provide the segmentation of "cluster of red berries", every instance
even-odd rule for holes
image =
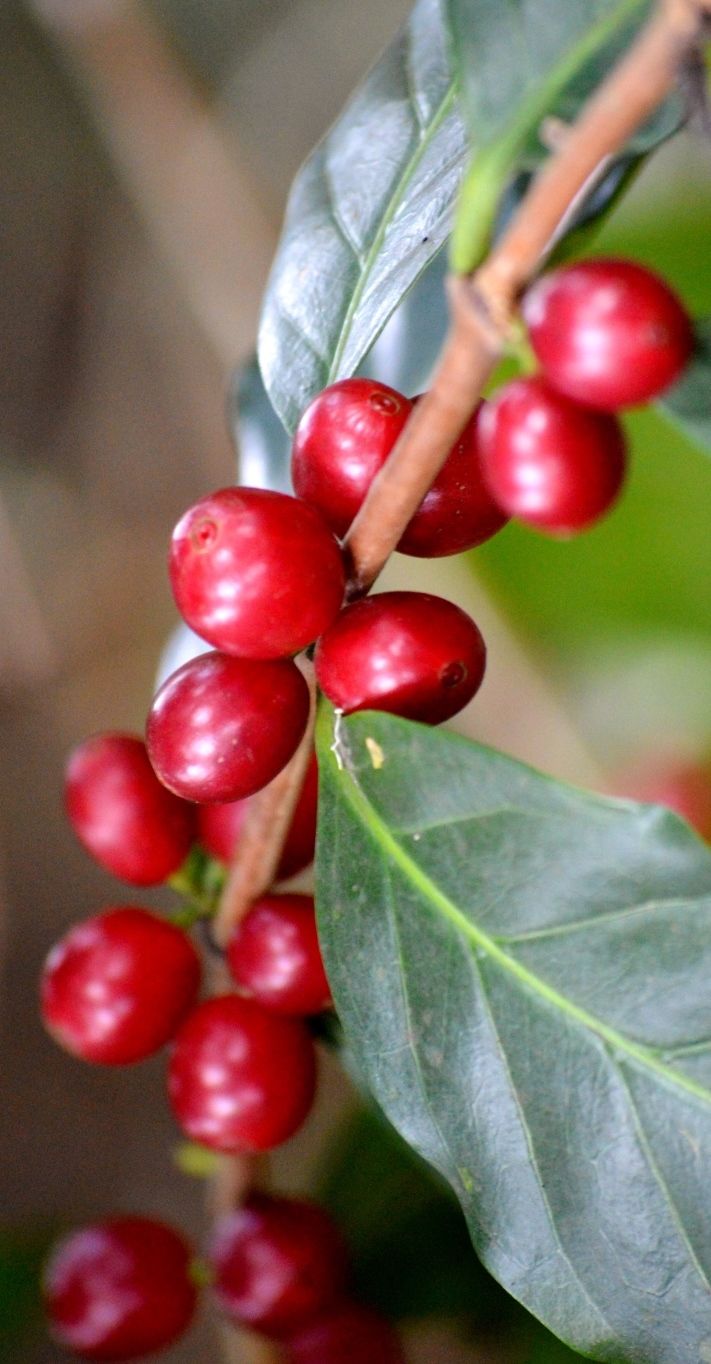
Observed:
[[[169,1226],[149,1218],[119,1217],[78,1228],[56,1246],[45,1270],[45,1300],[57,1339],[85,1359],[104,1361],[130,1360],[167,1347],[188,1328],[196,1308],[196,1282],[207,1279],[219,1308],[229,1320],[277,1341],[285,1364],[404,1364],[399,1342],[389,1322],[348,1295],[348,1255],[338,1229],[325,1211],[309,1201],[252,1193],[242,1206],[215,1223],[203,1263],[195,1260],[184,1238]]]
[[[173,531],[169,573],[177,604],[188,625],[213,647],[169,676],[150,707],[145,744],[138,736],[110,733],[89,738],[69,758],[66,791],[67,812],[78,836],[101,865],[135,886],[157,885],[179,873],[195,841],[221,861],[231,860],[249,798],[275,777],[296,751],[306,729],[311,698],[294,656],[314,644],[316,681],[342,713],[372,707],[431,724],[451,718],[475,695],[485,672],[485,646],[474,620],[452,603],[422,592],[389,592],[343,606],[347,575],[340,542],[417,402],[367,378],[332,384],[309,405],[295,435],[292,470],[296,497],[249,488],[222,488],[190,508]],[[42,1014],[49,1031],[73,1054],[93,1062],[116,1066],[138,1061],[171,1042],[167,1090],[177,1121],[191,1139],[220,1152],[266,1151],[292,1136],[311,1108],[316,1082],[315,1046],[306,1018],[330,1006],[311,897],[284,893],[262,897],[238,926],[225,954],[237,990],[198,1003],[200,957],[184,930],[141,907],[118,905],[74,927],[49,955],[42,979]],[[691,352],[692,334],[685,312],[661,280],[629,262],[604,261],[561,269],[531,289],[523,309],[544,375],[516,380],[479,406],[398,543],[402,552],[428,558],[452,554],[477,546],[501,529],[511,514],[558,535],[594,523],[615,497],[624,473],[624,441],[613,411],[656,395],[679,374]],[[292,1364],[326,1364],[343,1358],[389,1364],[401,1356],[388,1324],[341,1300],[344,1259],[325,1215],[311,1206],[256,1195],[216,1231],[210,1256],[218,1299],[231,1316],[289,1340]],[[187,1250],[176,1233],[155,1223],[123,1217],[77,1233],[58,1247],[47,1274],[48,1309],[57,1338],[89,1359],[129,1359],[174,1339],[190,1318],[194,1297]],[[288,877],[312,860],[315,838],[317,775],[313,758],[277,872]]]

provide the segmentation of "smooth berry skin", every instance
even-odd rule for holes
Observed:
[[[315,659],[317,681],[334,706],[346,713],[373,708],[435,725],[455,715],[475,695],[483,679],[486,660],[485,644],[476,625],[464,611],[442,598],[418,592],[389,592],[366,598],[346,608],[318,643]]]
[[[484,405],[480,404],[458,440],[452,448],[443,467],[407,527],[397,546],[400,552],[416,557],[443,557],[463,552],[476,547],[500,531],[509,519],[494,500],[484,480],[479,443],[479,424]]]
[[[206,1256],[214,1274],[213,1287],[219,1308],[229,1317],[267,1335],[280,1338],[305,1324],[333,1303],[345,1287],[347,1272],[347,1253],[339,1231],[325,1211],[313,1203],[257,1193],[250,1196],[241,1208],[220,1220],[215,1227]]]
[[[191,1252],[183,1238],[167,1226],[146,1218],[120,1217],[79,1228],[55,1245],[44,1274],[45,1308],[54,1339],[83,1359],[102,1361],[133,1360],[168,1347],[188,1328],[195,1309],[196,1291],[189,1275]]]
[[[318,508],[332,529],[343,536],[357,513],[374,478],[386,460],[415,403],[386,386],[369,379],[342,380],[324,390],[308,407],[297,429],[292,454],[292,478],[297,494]],[[471,549],[499,531],[508,519],[492,499],[482,477],[478,448],[478,410],[452,449],[444,466],[396,546],[400,552],[417,557],[441,557]]]
[[[335,382],[318,394],[303,413],[296,431],[292,453],[292,482],[297,495],[317,508],[337,536],[345,535],[373,479],[385,461],[412,411],[412,402],[395,390],[370,378],[352,378]]]
[[[294,875],[313,861],[315,851],[318,789],[318,767],[314,753],[309,764],[302,789],[283,848],[275,879],[284,880]],[[230,863],[234,857],[249,806],[247,800],[223,804],[200,806],[197,813],[198,838],[205,850],[213,857],[225,863]]]
[[[388,1321],[375,1312],[357,1303],[344,1301],[291,1336],[286,1344],[285,1364],[405,1364],[404,1357],[397,1335]]]
[[[590,528],[609,511],[620,491],[625,476],[626,460],[624,437],[616,417],[584,407],[552,389],[542,377],[518,378],[499,390],[488,404],[481,423],[481,444],[484,473],[493,496],[506,511],[528,525],[555,536],[570,536]]]
[[[143,740],[137,735],[110,732],[91,736],[73,750],[67,763],[65,783],[65,808],[74,830],[83,845],[96,861],[115,876],[131,884],[146,886],[162,883],[182,864],[196,836],[194,809],[167,790],[157,778],[149,760]]]
[[[201,978],[200,956],[183,931],[146,910],[133,907],[117,907],[74,926],[50,951],[41,978],[41,1014],[47,1030],[67,1051],[87,1061],[107,1065],[122,1065],[145,1059],[168,1042],[195,1001]]]
[[[227,961],[232,976],[239,989],[269,1009],[279,1013],[308,1016],[322,1011],[331,1004],[330,989],[323,964],[317,932],[314,899],[308,895],[282,894],[265,896],[254,904],[233,933],[227,945]]]
[[[650,401],[669,387],[681,374],[693,350],[692,324],[681,302],[662,279],[638,263],[619,259],[596,259],[565,266],[541,278],[526,294],[522,308],[533,349],[552,387],[583,404],[611,412]]]
[[[169,1065],[168,1094],[176,1119],[188,1138],[216,1150],[254,1152],[269,1150],[287,1140],[302,1124],[311,1107],[315,1090],[316,1071],[314,1043],[303,1020],[273,1014],[252,1000],[224,994],[202,1003],[189,1015],[176,1036]]]
[[[191,629],[223,652],[243,658],[265,660],[285,658],[302,650],[319,636],[339,612],[345,588],[345,571],[341,549],[324,520],[312,506],[286,494],[251,488],[228,487],[205,497],[186,512],[173,532],[169,564],[170,579],[178,608]]]
[[[233,658],[214,651],[194,658],[173,674],[158,691],[148,716],[146,736],[149,758],[161,782],[184,799],[204,803],[241,800],[257,792],[279,773],[293,755],[304,732],[309,712],[309,694],[305,679],[291,660],[263,661]]]

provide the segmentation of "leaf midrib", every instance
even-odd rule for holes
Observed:
[[[363,259],[360,275],[350,300],[339,335],[329,369],[327,383],[331,383],[337,378],[339,367],[351,330],[352,325],[373,267],[379,255],[385,236],[417,167],[435,135],[455,101],[456,87],[452,81],[431,120],[425,132],[421,134],[416,147],[397,182],[369,249]],[[417,126],[421,128],[420,122],[416,118]],[[411,97],[408,101],[412,107],[413,102]]]
[[[343,753],[345,763],[340,778],[345,774],[347,785],[341,780],[343,792],[350,805],[374,838],[406,875],[425,901],[437,907],[475,948],[486,953],[490,960],[507,971],[533,992],[571,1019],[599,1037],[615,1053],[622,1053],[657,1076],[694,1096],[706,1105],[711,1105],[711,1093],[691,1078],[667,1066],[653,1050],[632,1041],[567,998],[503,950],[497,941],[468,919],[419,866],[396,839],[366,796],[347,760],[347,754]]]
[[[618,4],[585,31],[578,41],[562,55],[561,59],[551,67],[543,84],[536,82],[531,92],[520,104],[518,113],[506,132],[494,132],[489,140],[483,141],[481,151],[485,152],[494,145],[506,145],[512,152],[520,146],[521,142],[546,114],[552,101],[564,91],[578,72],[608,40],[613,38],[617,30],[627,18],[648,4],[648,0],[619,0]]]

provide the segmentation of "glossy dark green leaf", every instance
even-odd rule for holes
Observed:
[[[658,808],[596,798],[546,779],[512,760],[451,734],[368,712],[340,721],[334,745],[333,714],[324,708],[319,723],[321,782],[317,895],[324,957],[346,1038],[379,1104],[402,1136],[448,1180],[462,1204],[477,1251],[493,1275],[573,1349],[616,1364],[701,1364],[711,1353],[711,853],[679,819]]]
[[[466,160],[467,140],[457,108],[442,16],[442,0],[419,0],[405,29],[370,73],[336,124],[304,165],[293,186],[283,235],[268,287],[260,332],[259,355],[266,388],[285,426],[292,431],[308,400],[330,381],[353,374],[397,304],[449,235],[453,204]]]
[[[700,447],[711,455],[711,319],[705,319],[696,324],[697,345],[695,355],[681,379],[659,403],[660,410]]]
[[[361,1107],[347,1119],[325,1161],[318,1193],[348,1240],[356,1294],[391,1318],[458,1317],[479,1325],[504,1320],[515,1306],[483,1268],[472,1247],[460,1209],[446,1184],[414,1153],[375,1109]]]
[[[473,159],[461,193],[452,245],[453,268],[460,273],[473,269],[486,246],[501,190],[516,170],[533,166],[547,153],[540,136],[543,121],[552,115],[568,123],[574,120],[583,104],[627,47],[652,8],[650,0],[511,0],[504,6],[497,0],[446,0],[446,15],[452,36],[452,49],[462,91],[462,108],[471,136]],[[680,124],[681,103],[673,97],[633,139],[622,158],[649,150]]]

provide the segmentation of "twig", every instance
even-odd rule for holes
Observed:
[[[518,296],[541,264],[558,227],[578,194],[605,160],[618,152],[675,86],[682,65],[700,37],[706,17],[711,13],[711,0],[664,0],[624,57],[603,82],[531,186],[505,234],[474,278],[456,277],[449,280],[451,325],[431,386],[418,404],[388,459],[371,486],[345,540],[352,564],[351,596],[361,595],[372,585],[473,412],[486,381],[502,353]]]
[[[235,926],[248,910],[251,903],[268,890],[274,879],[283,846],[302,787],[312,752],[315,715],[315,684],[311,664],[302,659],[302,667],[306,674],[311,696],[311,712],[304,736],[296,753],[290,762],[267,787],[252,799],[240,840],[238,853],[230,871],[214,922],[214,936],[218,946],[224,946]]]
[[[303,784],[311,756],[315,718],[315,684],[312,665],[305,659],[301,661],[309,686],[311,706],[308,724],[296,754],[274,780],[252,799],[239,844],[214,921],[213,933],[217,946],[224,947],[236,925],[256,899],[268,890],[274,879],[283,846]],[[264,1158],[241,1154],[222,1157],[211,1184],[209,1206],[213,1217],[222,1215],[242,1202],[258,1176],[264,1184]],[[278,1357],[273,1346],[255,1335],[222,1325],[220,1332],[224,1355],[237,1364],[277,1364]],[[213,968],[212,988],[215,993],[231,988],[223,966]]]

